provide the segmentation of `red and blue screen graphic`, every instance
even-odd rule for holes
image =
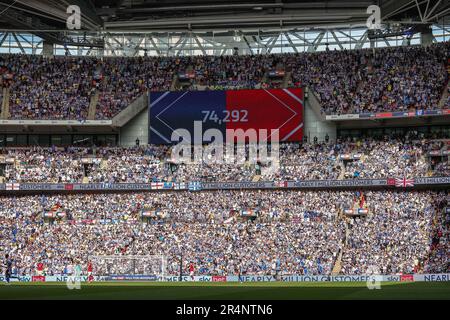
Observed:
[[[194,140],[194,122],[201,122],[202,134],[207,130],[212,128],[220,130],[224,138],[228,129],[241,129],[245,131],[252,129],[258,132],[265,129],[268,133],[268,140],[270,140],[271,130],[278,129],[279,135],[279,140],[288,142],[299,141],[303,140],[303,88],[291,88],[288,89],[225,90],[169,92],[151,92],[149,98],[149,140],[151,144],[166,144],[177,143],[178,140],[172,141],[172,133],[178,129],[184,129],[188,131]]]

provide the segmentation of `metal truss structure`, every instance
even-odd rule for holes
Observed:
[[[410,35],[406,34],[387,37],[370,38],[370,30],[364,27],[358,26],[352,28],[336,27],[332,28],[286,29],[281,28],[269,30],[236,30],[205,32],[198,31],[178,32],[124,32],[120,33],[114,32],[93,33],[89,32],[73,33],[61,32],[61,39],[72,39],[62,45],[54,44],[54,55],[99,56],[180,56],[203,55],[254,54],[289,53],[314,52],[318,51],[371,48],[406,45],[416,45],[421,44],[421,33]],[[0,53],[41,54],[44,40],[36,35],[19,31],[0,32]],[[439,25],[435,24],[431,27],[432,31],[432,42],[450,41],[450,23]]]
[[[41,54],[45,43],[49,45],[55,55],[130,56],[179,56],[204,55],[257,54],[313,52],[317,51],[371,48],[450,41],[450,2],[445,0],[351,0],[345,1],[333,0],[321,1],[299,0],[228,0],[226,4],[219,0],[197,0],[193,1],[173,0],[167,1],[149,0],[0,0],[0,38],[0,53]],[[71,31],[66,28],[67,5],[77,5],[81,12],[81,30]],[[368,8],[376,4],[380,10],[381,30],[367,30]],[[48,46],[44,52],[48,54]]]

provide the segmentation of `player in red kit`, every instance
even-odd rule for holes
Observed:
[[[194,264],[191,262],[189,266],[189,271],[191,278],[192,282],[194,279],[194,270],[195,272]]]
[[[92,282],[94,279],[92,272],[93,274],[93,266],[91,261],[89,261],[88,264],[87,268],[88,278],[88,282]]]
[[[42,262],[38,262],[40,263],[37,263],[36,268],[37,274],[38,276],[42,276],[43,275],[44,267],[43,263]]]

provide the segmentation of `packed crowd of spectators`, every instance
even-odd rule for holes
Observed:
[[[427,144],[426,151],[427,149],[427,157],[431,167],[433,175],[438,176],[446,176],[450,175],[450,162],[449,158],[450,148],[450,140],[446,139],[437,139]]]
[[[149,182],[162,177],[157,175],[163,170],[162,159],[168,147],[160,146],[147,146],[140,148],[78,148],[74,147],[62,148],[29,148],[8,149],[2,156],[8,159],[14,159],[14,162],[5,164],[5,177],[7,182],[28,182],[33,183],[37,182],[58,183],[81,183],[86,178],[88,182],[137,182]]]
[[[167,180],[168,172],[167,167],[164,162],[169,152],[169,146],[155,146],[149,145],[149,146],[138,148],[112,148],[98,149],[93,157],[99,161],[87,166],[86,171],[87,182],[102,182],[115,183],[124,182],[147,183],[151,181],[162,181]]]
[[[0,77],[8,76],[7,84],[11,87],[10,104],[12,118],[67,119],[86,119],[90,98],[96,91],[99,95],[96,112],[96,119],[110,119],[146,91],[164,91],[173,89],[194,90],[201,88],[218,89],[233,89],[271,87],[267,72],[280,69],[291,75],[290,86],[306,85],[316,93],[325,114],[437,109],[448,78],[446,66],[450,46],[448,42],[424,47],[415,46],[375,49],[328,51],[315,53],[230,56],[154,57],[119,58],[65,57],[46,58],[30,55],[0,55]],[[190,75],[180,86],[172,86],[173,81],[181,74]]]
[[[256,176],[260,180],[272,181],[337,179],[386,178],[409,178],[429,176],[448,176],[448,160],[437,160],[428,156],[435,145],[425,139],[367,139],[338,140],[334,143],[288,143],[280,144],[278,162],[276,153],[268,153],[269,161],[260,158],[251,160],[247,149],[247,159],[239,163],[236,158],[230,164],[225,156],[223,162],[211,163],[207,156],[190,162],[175,162],[171,147],[150,145],[146,146],[126,148],[118,147],[88,148],[28,148],[4,149],[1,157],[14,160],[5,164],[4,175],[6,182],[89,183],[147,183],[154,182],[225,181],[252,181]],[[205,146],[203,152],[208,152]]]
[[[418,272],[448,272],[448,218],[442,215],[442,208],[447,205],[446,194],[428,191],[411,193],[384,191],[370,191],[364,193],[368,216],[357,218],[342,216],[342,209],[355,201],[355,193],[351,191],[302,192],[298,191],[237,191],[104,194],[43,195],[12,197],[1,196],[0,205],[0,251],[9,253],[14,261],[14,271],[20,274],[36,274],[36,264],[43,263],[46,274],[64,274],[69,264],[79,264],[85,269],[89,260],[94,261],[94,274],[112,273],[96,264],[93,256],[161,255],[167,258],[167,274],[178,275],[181,254],[188,274],[188,266],[194,263],[196,275],[260,274],[330,274],[340,251],[343,252],[341,274],[362,274],[374,265],[383,274]],[[156,220],[141,220],[142,209],[156,209],[163,214]],[[43,212],[66,212],[64,218],[45,219]],[[244,210],[254,210],[258,215],[253,220],[239,214]]]
[[[101,64],[100,74],[102,78],[97,87],[100,95],[97,107],[96,119],[109,119],[128,106],[133,100],[141,95],[148,90],[157,91],[165,91],[170,89],[173,75],[178,69],[178,64],[174,61],[168,60],[165,58],[146,58],[140,57],[136,58],[104,58]]]
[[[337,51],[311,54],[305,56],[307,62],[299,63],[301,72],[298,70],[292,74],[297,77],[296,81],[308,84],[313,89],[322,105],[323,111],[328,114],[333,114],[392,111],[439,109],[438,105],[448,78],[445,64],[449,53],[449,43],[424,47],[398,47],[373,50]]]
[[[418,271],[419,263],[428,257],[431,245],[431,219],[439,214],[434,210],[433,203],[436,194],[428,193],[403,193],[383,192],[383,193],[370,193],[370,200],[375,203],[373,214],[369,217],[350,220],[349,229],[348,244],[342,258],[342,273],[347,274],[363,274],[373,267],[382,274],[413,273]]]
[[[56,182],[67,183],[75,181],[82,181],[84,174],[83,168],[80,159],[73,159],[73,151],[70,147],[66,150],[57,150],[56,148],[44,149],[37,149],[33,148],[28,150],[24,149],[8,150],[7,157],[14,159],[16,162],[7,164],[5,172],[6,181],[11,182],[43,182],[54,183]]]
[[[33,55],[0,55],[0,63],[5,69],[4,73],[12,74],[12,80],[8,81],[10,88],[10,113],[12,119],[54,119],[58,120],[67,119],[86,119],[92,90],[92,77],[96,68],[96,60],[86,57],[79,57],[75,58],[63,57],[45,58],[41,56]]]
[[[420,140],[416,141],[406,141],[402,143],[394,143],[374,141],[355,142],[354,146],[346,146],[355,152],[352,154],[360,154],[362,158],[349,161],[345,166],[345,178],[382,178],[387,176],[391,177],[395,176],[410,177],[420,175],[425,176],[429,168],[429,164],[425,154],[423,141]]]
[[[338,179],[342,168],[342,163],[338,160],[340,145],[327,144],[322,143],[320,144],[306,144],[302,145],[296,144],[282,144],[280,148],[280,169],[273,173],[270,171],[266,174],[262,174],[263,179],[272,180],[309,180],[332,179]]]
[[[328,195],[329,203],[320,204],[317,194],[312,192],[294,192],[236,191],[196,192],[177,192],[96,194],[46,195],[41,195],[21,197],[2,197],[1,207],[14,217],[16,213],[29,212],[36,214],[54,210],[65,212],[69,220],[90,220],[109,219],[117,221],[124,221],[136,219],[140,216],[142,210],[155,210],[172,221],[189,223],[196,222],[206,223],[210,221],[222,223],[229,218],[232,211],[237,212],[248,209],[257,210],[261,221],[274,220],[288,221],[293,219],[300,220],[307,217],[299,216],[306,212],[315,212],[315,214],[328,220],[333,220],[342,206],[349,206],[353,199],[352,194],[348,192],[341,193],[323,192]]]
[[[433,174],[436,176],[450,176],[450,161],[449,163],[447,159],[447,162],[440,162],[434,167]]]
[[[437,270],[441,270],[443,272],[450,272],[450,229],[450,215],[448,212],[448,208],[450,201],[448,194],[446,195],[448,196],[442,195],[432,202],[433,209],[439,213],[432,218],[431,235],[431,252],[428,257],[421,263],[424,272],[427,273]]]

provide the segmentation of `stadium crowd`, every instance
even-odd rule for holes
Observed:
[[[12,74],[13,80],[8,81],[10,88],[10,113],[12,119],[53,119],[57,120],[70,119],[86,119],[92,90],[92,76],[95,70],[95,60],[88,58],[55,57],[50,59],[35,55],[12,55],[0,56],[0,63],[5,69],[4,73]]]
[[[356,154],[360,154],[362,158],[350,161],[345,165],[345,178],[382,178],[388,176],[401,176],[410,177],[420,175],[426,175],[429,168],[429,164],[425,154],[427,144],[420,140],[414,141],[407,141],[400,143],[394,143],[375,141],[366,141],[358,142],[351,149],[356,150]]]
[[[446,272],[450,272],[450,263],[449,265],[450,257],[450,216],[448,212],[448,208],[450,201],[448,194],[446,196],[443,194],[433,202],[433,209],[437,212],[447,212],[444,214],[439,214],[434,217],[432,221],[431,236],[432,236],[431,249],[431,253],[423,264],[423,269],[425,273],[430,273],[439,270]]]
[[[419,46],[355,50],[329,51],[314,53],[229,56],[155,57],[118,58],[68,57],[47,58],[31,55],[0,55],[0,77],[9,79],[2,86],[10,86],[10,112],[13,119],[31,118],[36,119],[86,119],[91,96],[99,94],[96,112],[96,119],[110,119],[146,91],[211,89],[232,89],[269,87],[274,86],[267,78],[267,72],[280,69],[291,75],[289,86],[307,85],[314,91],[322,105],[323,112],[327,114],[436,109],[441,108],[439,102],[448,80],[446,64],[450,46],[447,42],[424,47]],[[193,76],[182,87],[172,86],[174,78],[190,72]],[[449,107],[449,101],[442,106]]]
[[[445,87],[448,76],[445,64],[449,51],[450,45],[446,44],[426,47],[399,47],[374,50],[337,51],[312,54],[308,57],[306,63],[300,64],[303,68],[293,73],[299,77],[297,81],[301,83],[308,83],[316,93],[322,105],[323,111],[328,114],[358,113],[369,112],[438,109],[439,101]],[[309,77],[305,79],[301,77]]]
[[[103,194],[84,194],[10,197],[2,196],[0,203],[0,250],[13,256],[15,272],[21,274],[36,274],[36,264],[43,263],[47,275],[67,273],[67,265],[76,263],[85,268],[93,256],[161,255],[167,258],[167,275],[178,275],[181,253],[187,271],[188,265],[194,264],[196,275],[260,274],[330,274],[341,250],[343,254],[341,274],[364,274],[372,266],[377,267],[381,273],[444,272],[449,268],[448,216],[442,216],[442,209],[447,205],[446,194],[428,191],[409,193],[389,191],[364,191],[364,201],[352,191],[303,192],[299,191],[237,191]],[[368,209],[368,217],[344,217],[342,209],[351,205],[363,206]],[[94,260],[94,274],[111,274],[111,270],[99,260]],[[143,221],[140,214],[146,210],[158,210],[160,218]],[[65,217],[48,220],[43,212],[66,213]],[[245,217],[242,212],[256,211],[256,218]]]
[[[43,263],[46,274],[68,274],[69,265],[77,263],[85,268],[93,256],[161,255],[167,257],[167,274],[178,275],[181,254],[186,265],[193,264],[197,275],[255,274],[330,274],[341,254],[340,274],[363,274],[373,267],[383,274],[449,272],[449,214],[442,214],[448,205],[448,192],[427,191],[415,192],[378,191],[228,191],[207,192],[89,193],[0,196],[0,252],[11,254],[16,274],[36,274],[36,264]],[[370,50],[348,50],[283,55],[113,58],[65,57],[46,58],[32,55],[0,55],[0,89],[7,86],[10,91],[10,113],[12,119],[87,119],[91,98],[98,96],[96,119],[110,119],[145,92],[178,89],[173,84],[180,74],[194,74],[181,88],[185,90],[206,89],[231,89],[271,87],[266,72],[280,68],[292,77],[289,86],[307,85],[313,90],[326,114],[437,109],[448,78],[446,64],[450,46],[449,42],[425,47],[401,47]],[[206,181],[250,181],[255,179],[279,181],[323,179],[404,178],[450,175],[448,157],[430,157],[430,151],[447,151],[448,142],[406,136],[398,138],[352,138],[330,143],[286,143],[280,145],[279,169],[274,170],[262,159],[256,164],[246,162],[242,164],[175,163],[169,146],[113,147],[5,148],[0,151],[2,183],[132,183]],[[346,216],[344,209],[367,208],[367,217]],[[111,273],[110,266],[94,262],[95,274]],[[450,107],[450,97],[442,106]]]
[[[105,58],[102,62],[98,62],[100,66],[100,70],[98,76],[100,79],[96,87],[100,95],[97,105],[96,119],[109,119],[125,108],[135,99],[148,90],[157,91],[165,91],[170,89],[173,75],[178,69],[178,65],[176,61],[166,60],[166,58],[154,58],[148,59],[141,57],[136,58]]]
[[[364,138],[340,140],[334,143],[288,143],[280,144],[279,155],[279,167],[273,166],[262,159],[252,161],[225,163],[209,163],[205,154],[204,158],[190,163],[185,162],[175,163],[171,147],[151,145],[127,148],[123,147],[81,148],[76,147],[58,148],[5,148],[0,156],[14,160],[5,164],[4,175],[6,182],[79,183],[83,182],[124,183],[145,183],[161,181],[183,182],[194,181],[252,181],[256,175],[262,180],[282,181],[291,180],[385,178],[414,177],[434,175],[447,175],[449,166],[445,161],[437,163],[428,157],[428,152],[434,150],[433,142],[426,139],[383,139]],[[268,156],[276,159],[276,154],[269,153]],[[207,153],[207,149],[202,150]]]
[[[433,206],[433,200],[434,194],[426,193],[419,195],[415,193],[373,193],[370,198],[374,203],[374,214],[369,217],[350,220],[349,227],[348,246],[343,255],[342,262],[342,273],[347,274],[363,274],[367,272],[368,268],[373,266],[382,274],[414,273],[426,257],[430,249],[431,222],[436,213]]]

